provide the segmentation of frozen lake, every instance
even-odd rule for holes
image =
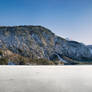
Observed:
[[[83,66],[79,65],[81,66],[0,66],[0,92],[92,92],[92,66]]]

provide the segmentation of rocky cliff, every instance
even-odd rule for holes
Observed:
[[[1,26],[0,29],[0,49],[5,51],[7,50],[11,52],[15,55],[19,55],[26,58],[37,59],[45,59],[49,61],[53,61],[55,63],[57,61],[59,61],[63,63],[72,64],[87,63],[91,63],[92,61],[92,48],[81,43],[74,41],[70,41],[65,39],[58,36],[57,36],[48,29],[41,26],[9,26]],[[7,56],[7,53],[6,54]]]

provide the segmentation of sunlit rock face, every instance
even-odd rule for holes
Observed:
[[[2,49],[6,49],[6,48],[12,52],[16,54],[18,54],[25,57],[36,58],[44,58],[50,60],[52,60],[53,55],[59,54],[58,55],[63,58],[64,57],[66,57],[73,60],[77,60],[78,62],[80,61],[84,62],[88,61],[87,62],[92,60],[92,52],[91,48],[81,43],[80,43],[73,41],[67,40],[57,36],[48,29],[41,26],[19,26],[7,27],[3,26],[5,27],[0,27],[0,48]],[[67,62],[71,62],[70,61],[66,59]],[[54,61],[54,58],[53,59]]]
[[[12,51],[12,52],[20,54],[24,56],[34,57],[41,58],[46,57],[46,58],[50,57],[48,56],[51,51],[53,51],[54,43],[54,41],[55,35],[49,30],[40,26],[19,26],[15,27],[1,27],[0,30],[0,40],[1,48],[4,47],[5,47]]]

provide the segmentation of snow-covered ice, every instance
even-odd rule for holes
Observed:
[[[92,66],[84,66],[78,65],[80,66],[0,66],[0,92],[92,92]]]

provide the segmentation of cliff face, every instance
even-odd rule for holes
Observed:
[[[49,52],[50,54],[52,50],[53,51],[54,46],[54,42],[55,36],[51,31],[45,28],[38,26],[19,26],[15,27],[1,27],[0,30],[0,44],[1,48],[5,48],[4,47],[9,49],[10,50],[15,53],[20,54],[23,56],[40,58],[44,58],[44,57],[48,58]]]
[[[77,63],[82,62],[91,62],[92,58],[92,52],[91,48],[90,48],[87,46],[81,43],[80,43],[73,41],[69,41],[57,36],[48,29],[45,28],[40,26],[15,26],[13,27],[0,27],[0,48],[3,49],[7,49],[13,53],[16,54],[26,57],[35,58],[42,58],[55,61],[58,56],[58,55],[63,59],[65,60],[66,59],[67,63],[69,63],[73,62],[73,60],[77,62]],[[65,57],[69,58],[69,59],[63,58]]]

